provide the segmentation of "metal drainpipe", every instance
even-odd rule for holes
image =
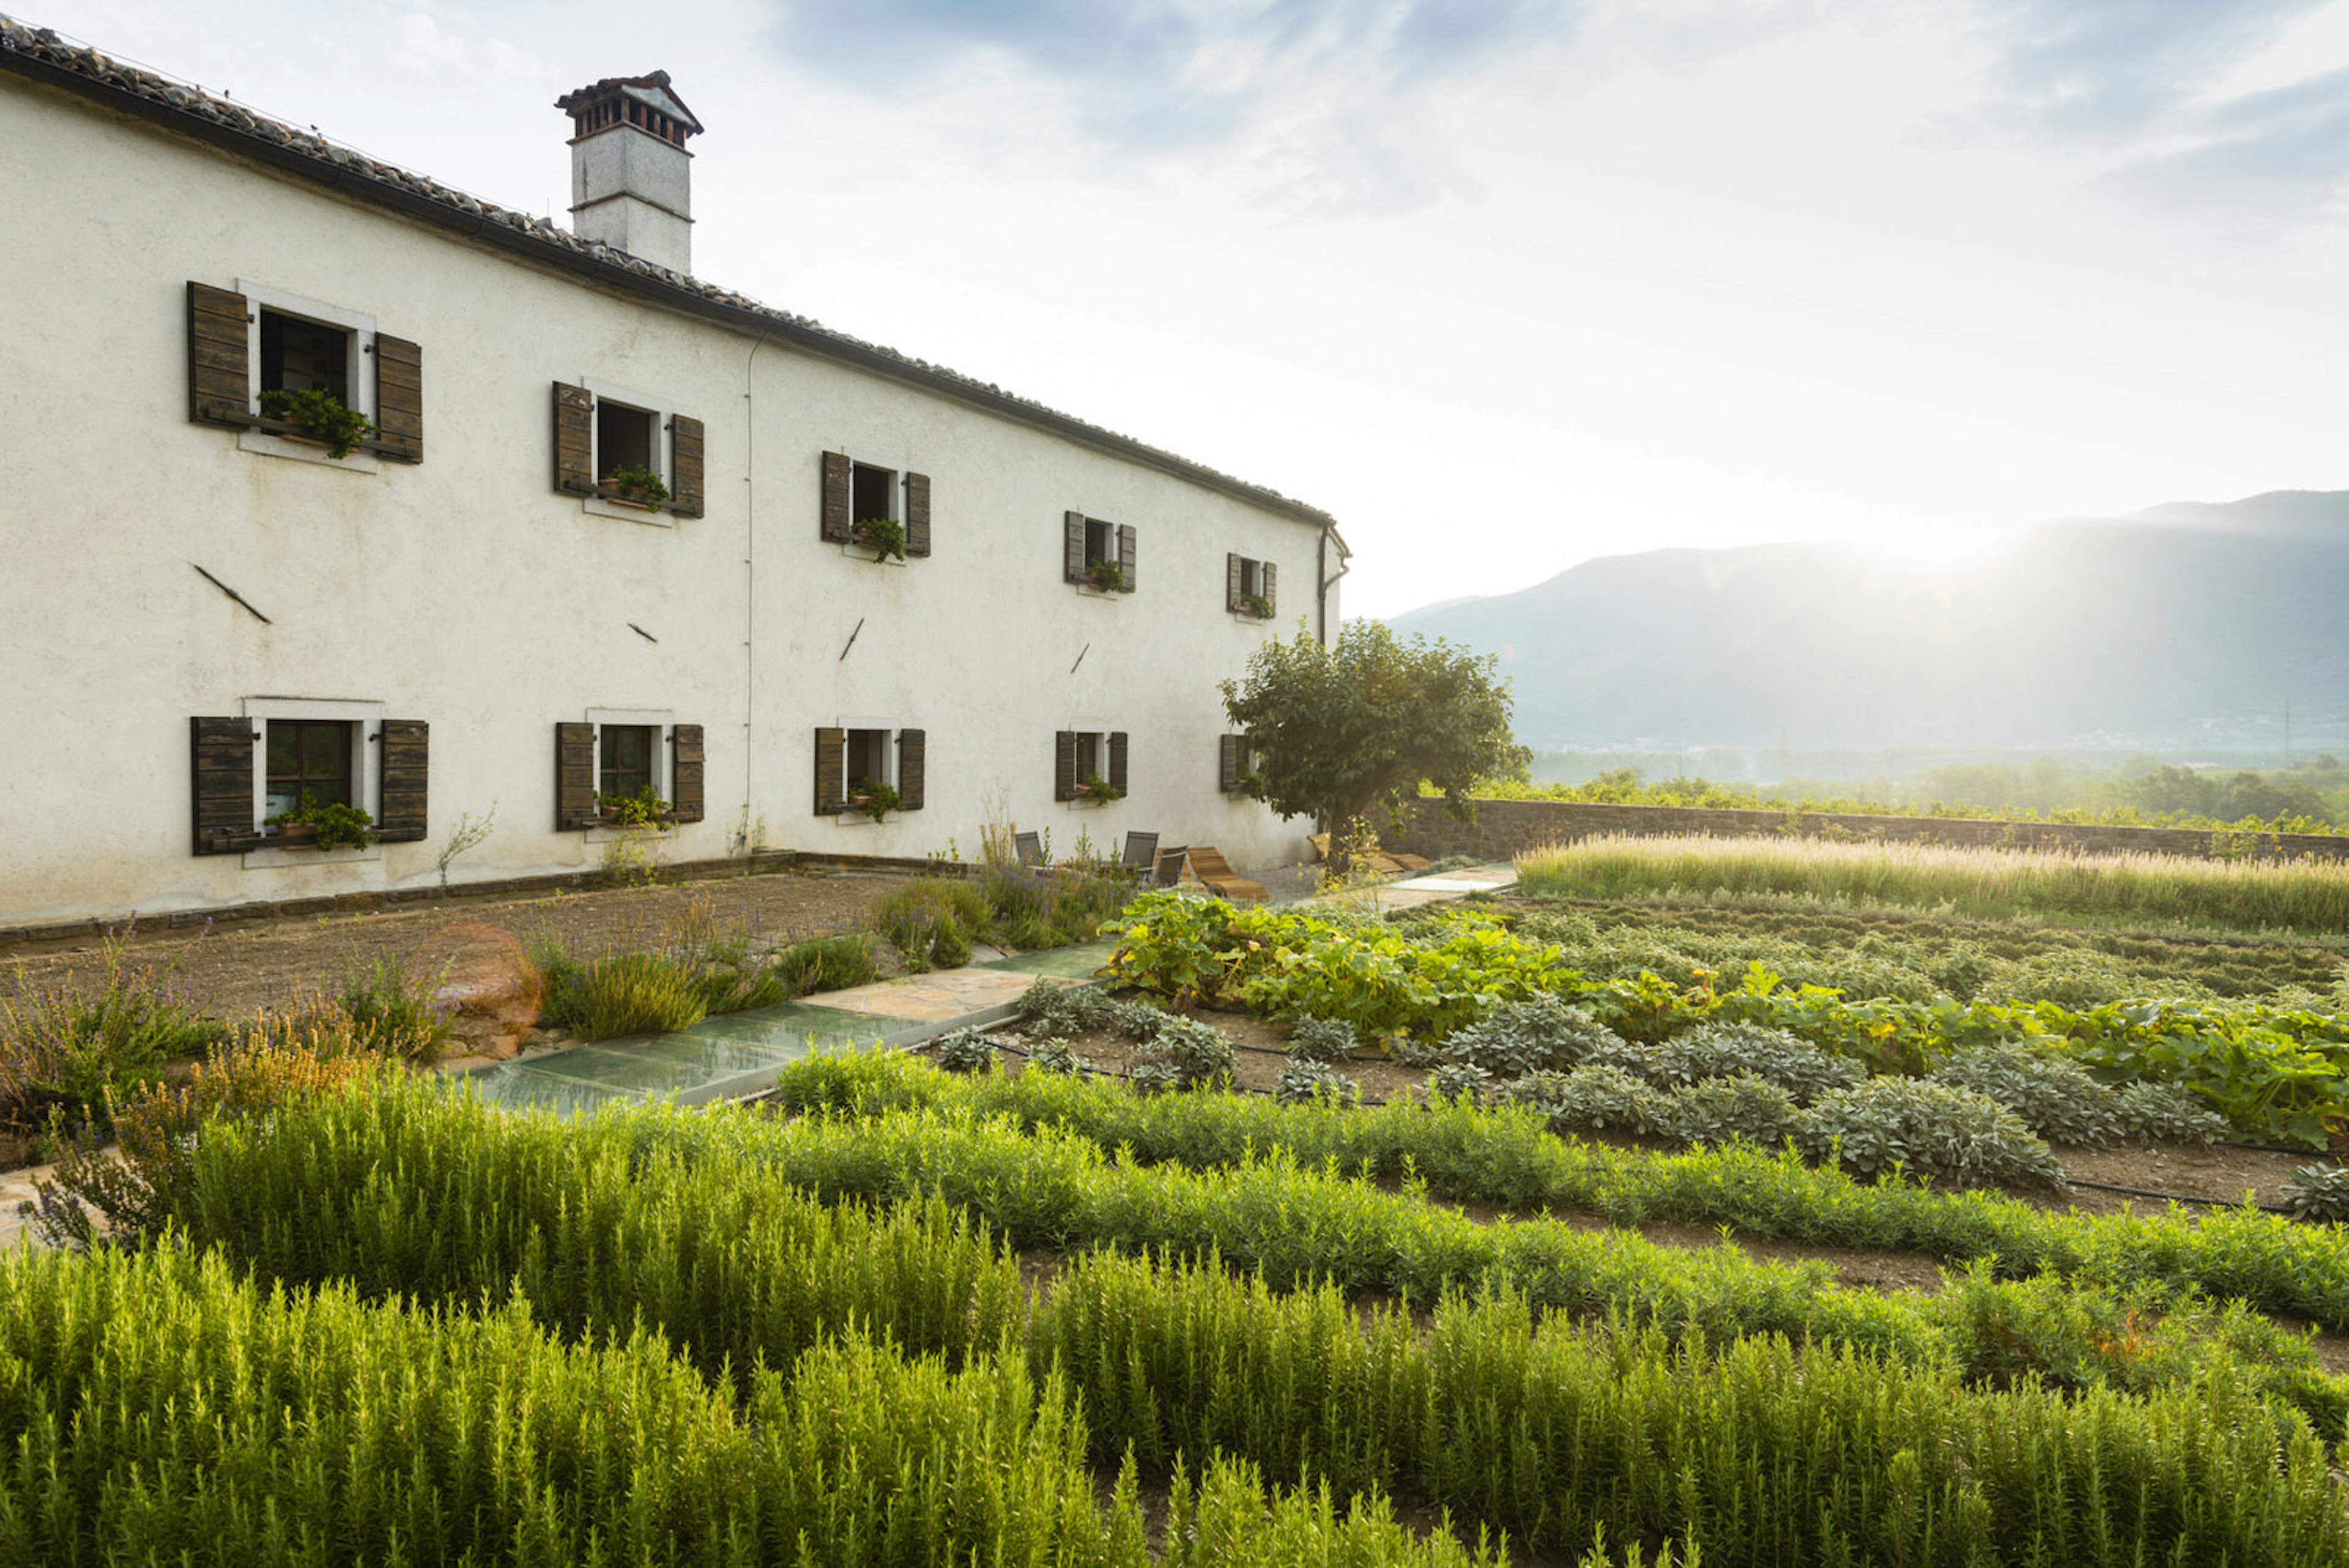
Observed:
[[[1327,605],[1329,591],[1350,572],[1351,566],[1341,564],[1335,576],[1327,574],[1328,549],[1333,534],[1333,528],[1325,523],[1320,531],[1317,544],[1317,639],[1324,648],[1329,645],[1328,608]],[[1350,560],[1349,553],[1341,556],[1341,561]]]
[[[746,835],[749,831],[756,771],[754,755],[755,726],[755,409],[752,377],[756,356],[768,339],[757,337],[746,359],[744,400],[745,410],[745,451],[744,493],[745,535],[743,564],[745,567],[745,718],[743,728],[745,778],[740,822]]]

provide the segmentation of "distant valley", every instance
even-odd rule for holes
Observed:
[[[1958,563],[1921,562],[1857,545],[1788,544],[1722,550],[1670,549],[1591,560],[1520,593],[1449,601],[1387,618],[1397,632],[1422,632],[1498,654],[1515,691],[1517,738],[1537,748],[1736,746],[1814,748],[2216,748],[2277,743],[2288,701],[2305,741],[2341,751],[2349,697],[2349,492],[2277,492],[2226,504],[2168,504],[2121,517],[2045,521]]]

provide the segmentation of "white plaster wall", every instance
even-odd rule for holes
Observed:
[[[988,791],[1001,784],[1017,825],[1109,846],[1131,828],[1219,846],[1243,867],[1298,859],[1309,827],[1216,791],[1217,687],[1266,636],[1312,615],[1318,530],[1307,524],[959,403],[593,287],[10,80],[0,80],[0,144],[9,147],[15,203],[59,220],[0,229],[0,444],[16,517],[0,535],[0,614],[7,629],[0,716],[17,759],[0,800],[0,925],[426,884],[456,814],[498,808],[498,834],[454,865],[452,881],[593,867],[599,846],[554,826],[554,725],[601,708],[661,710],[706,727],[708,819],[678,829],[663,852],[678,860],[719,857],[746,812],[774,847],[863,854],[976,853]],[[247,868],[243,857],[191,855],[188,720],[267,696],[364,701],[431,725],[430,837],[364,861]],[[423,347],[426,462],[348,467],[242,451],[235,434],[186,421],[185,281],[231,286],[243,276],[357,311]],[[552,382],[640,387],[707,424],[708,515],[665,525],[598,515],[552,489]],[[927,807],[874,826],[812,814],[812,731],[859,715],[927,731]],[[818,540],[819,454],[830,448],[931,476],[935,555],[877,566]],[[1132,735],[1130,797],[1102,808],[1052,802],[1052,732],[1092,721]],[[1137,593],[1097,597],[1061,583],[1062,513],[1072,508],[1138,529]],[[1279,617],[1269,628],[1223,610],[1227,549],[1279,564]],[[264,626],[196,574],[207,568],[272,618]]]

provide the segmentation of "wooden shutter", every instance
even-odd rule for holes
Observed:
[[[919,729],[905,729],[899,732],[899,777],[897,784],[900,809],[907,811],[918,810],[923,808],[926,779],[926,732]]]
[[[1235,734],[1223,734],[1219,740],[1219,789],[1226,794],[1237,792],[1239,787],[1241,736]]]
[[[1226,612],[1239,612],[1243,607],[1244,575],[1244,561],[1237,554],[1226,552]]]
[[[380,725],[380,797],[376,836],[384,842],[410,842],[424,840],[429,835],[428,794],[429,727],[426,722],[386,719]]]
[[[1054,797],[1057,802],[1076,799],[1077,773],[1076,755],[1076,732],[1058,732],[1055,736]]]
[[[854,520],[852,516],[853,461],[842,453],[827,452],[822,454],[822,493],[820,517],[820,537],[828,543],[853,544]]]
[[[554,487],[560,493],[595,494],[599,487],[593,462],[595,398],[585,388],[557,382],[554,383]]]
[[[814,814],[820,815],[836,815],[845,808],[845,769],[846,731],[839,728],[818,728],[815,732],[814,767]]]
[[[1086,580],[1086,519],[1081,512],[1071,511],[1064,514],[1064,582],[1082,583]]]
[[[372,447],[379,456],[398,462],[421,462],[423,455],[423,410],[420,381],[421,361],[420,347],[414,342],[378,333],[375,341],[378,437]]]
[[[1109,765],[1108,783],[1121,796],[1128,793],[1128,733],[1123,732],[1114,732],[1108,736]]]
[[[701,421],[674,414],[671,421],[672,462],[670,513],[680,517],[702,517],[705,507],[705,428]]]
[[[1262,596],[1266,601],[1268,614],[1277,611],[1277,566],[1270,560],[1261,563]]]
[[[672,784],[671,802],[673,818],[679,823],[699,822],[705,818],[705,766],[704,731],[702,725],[679,723],[672,725]]]
[[[254,768],[256,736],[254,721],[241,717],[194,717],[191,718],[193,855],[233,854],[258,847],[262,841],[256,828]]]
[[[1131,525],[1120,525],[1118,532],[1119,560],[1123,579],[1121,592],[1133,593],[1136,587],[1136,529]]]
[[[244,429],[252,423],[247,301],[242,295],[190,280],[187,284],[190,419],[193,422]]]
[[[909,472],[904,476],[905,548],[908,557],[927,557],[931,553],[930,480],[926,475]]]
[[[595,726],[585,722],[558,722],[555,727],[556,809],[557,831],[583,831],[597,825]]]

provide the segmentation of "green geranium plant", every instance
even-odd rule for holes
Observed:
[[[295,809],[265,818],[266,825],[285,827],[308,827],[315,830],[315,847],[323,851],[343,846],[364,847],[371,841],[374,818],[365,810],[340,803],[318,803],[308,790],[300,791]]]
[[[905,530],[901,523],[885,516],[861,520],[854,527],[852,537],[855,544],[874,551],[877,561],[894,557],[900,561],[905,560]]]
[[[641,504],[657,513],[662,504],[670,500],[671,493],[660,476],[648,469],[632,465],[615,467],[604,477],[603,487],[611,498]]]
[[[356,410],[348,408],[330,393],[316,389],[294,390],[272,389],[261,392],[257,400],[263,416],[299,426],[306,437],[326,444],[330,459],[346,459],[358,444],[378,433],[376,426]]]

